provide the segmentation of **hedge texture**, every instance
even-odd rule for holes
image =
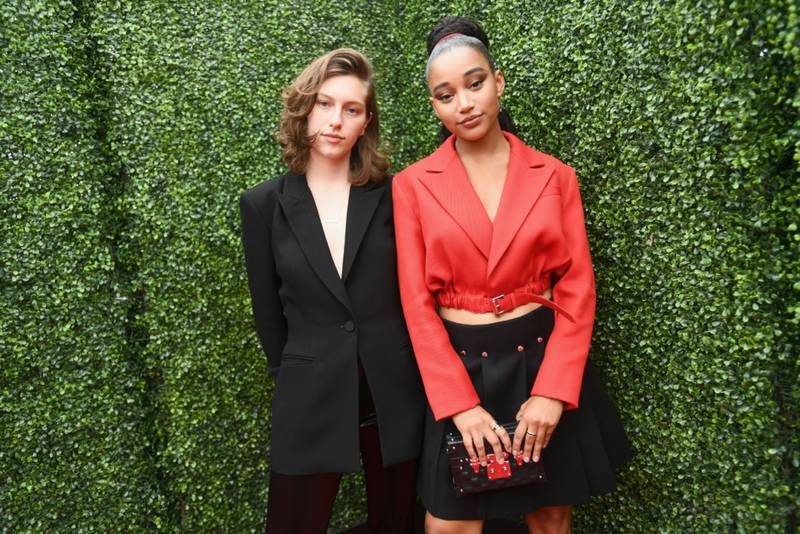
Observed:
[[[470,15],[484,24],[508,86],[502,102],[514,115],[523,140],[577,168],[598,284],[598,310],[592,350],[638,455],[617,474],[621,491],[575,510],[575,531],[649,533],[797,532],[800,501],[800,230],[800,1],[650,1],[646,0],[400,2],[235,0],[220,2],[4,0],[0,5],[0,442],[0,533],[101,532],[263,532],[267,498],[271,383],[252,325],[241,247],[237,197],[241,191],[285,170],[274,136],[281,108],[280,92],[311,58],[345,45],[364,50],[376,62],[384,135],[395,172],[436,149],[438,124],[426,99],[424,37],[437,19],[446,14]],[[364,519],[366,507],[361,475],[344,477],[332,524],[333,532]]]

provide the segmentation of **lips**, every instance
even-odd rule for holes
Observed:
[[[322,134],[322,136],[326,138],[329,141],[334,142],[338,142],[344,139],[345,138],[339,135],[335,134],[330,133],[332,134]]]
[[[483,115],[481,114],[477,114],[469,116],[463,120],[458,123],[461,127],[462,126],[469,128],[476,126],[480,121]]]

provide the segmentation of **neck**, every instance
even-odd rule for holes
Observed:
[[[490,156],[508,151],[510,146],[502,132],[498,121],[496,121],[492,128],[485,135],[479,139],[470,141],[458,137],[455,142],[455,150],[462,160],[465,156],[469,158]]]
[[[307,182],[309,186],[334,187],[338,185],[349,185],[349,152],[346,156],[336,160],[323,157],[312,151],[310,155],[306,175]]]

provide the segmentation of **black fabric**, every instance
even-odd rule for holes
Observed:
[[[370,381],[384,460],[389,465],[416,458],[421,448],[425,395],[401,307],[396,268],[391,177],[378,184],[351,187],[347,216],[342,278],[336,270],[306,177],[287,174],[260,184],[240,195],[244,253],[256,329],[276,383],[272,402],[271,470],[288,475],[359,471],[358,363]]]
[[[370,534],[406,534],[414,532],[416,461],[411,460],[383,468],[378,424],[362,424],[359,433],[367,495],[367,529]],[[266,534],[326,534],[342,473],[324,473],[308,475],[288,475],[272,472],[270,476]],[[372,413],[368,384],[362,375],[360,382],[362,394],[361,414]]]
[[[445,448],[445,433],[457,431],[449,417],[437,423],[428,405],[418,487],[422,502],[431,514],[440,519],[455,520],[488,519],[533,512],[547,506],[561,506],[588,503],[591,495],[600,495],[616,490],[613,470],[631,459],[633,453],[616,409],[607,394],[594,364],[589,359],[585,369],[578,409],[564,411],[548,446],[542,454],[548,481],[540,483],[457,497]],[[545,306],[526,315],[507,321],[486,325],[463,325],[443,320],[453,347],[460,354],[483,407],[497,420],[503,422],[513,421],[520,406],[528,398],[544,356],[545,348],[554,324],[554,312]]]

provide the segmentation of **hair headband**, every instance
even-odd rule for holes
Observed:
[[[452,33],[445,36],[438,41],[434,47],[436,46],[443,41],[448,38],[454,36],[463,35],[465,34],[459,33]]]

